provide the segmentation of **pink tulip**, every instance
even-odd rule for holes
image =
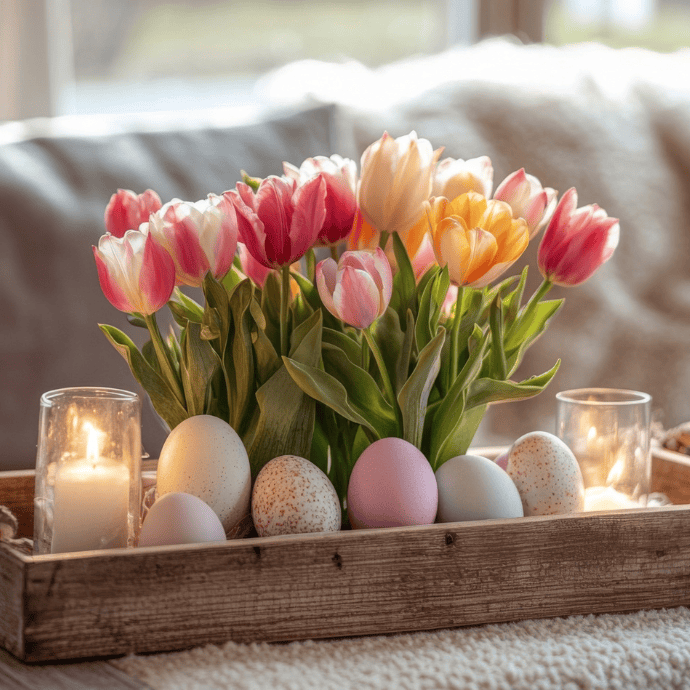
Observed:
[[[238,252],[243,273],[252,280],[253,283],[263,288],[266,278],[272,269],[266,267],[257,261],[248,251],[246,247],[243,243],[238,243]]]
[[[542,238],[538,251],[538,260],[539,270],[545,279],[555,284],[565,286],[575,286],[585,281],[604,263],[611,257],[618,244],[620,227],[618,219],[608,217],[605,211],[595,204],[577,208],[577,191],[572,187],[563,196],[556,208],[550,223]]]
[[[116,237],[122,238],[127,230],[139,228],[140,224],[148,221],[151,214],[159,210],[162,204],[160,198],[156,192],[150,189],[139,195],[129,190],[119,189],[117,193],[112,195],[106,208],[104,217],[106,230]]]
[[[437,197],[442,196],[452,200],[464,193],[474,191],[488,198],[491,194],[494,170],[490,159],[487,155],[468,160],[445,158],[439,162],[434,172],[431,196]]]
[[[328,158],[321,156],[306,159],[301,165],[299,169],[287,162],[283,163],[285,177],[295,180],[300,187],[316,175],[322,175],[326,184],[326,217],[321,231],[318,236],[316,244],[320,246],[331,246],[338,243],[348,236],[352,228],[354,217],[357,209],[356,196],[356,163],[349,159],[343,158],[336,154]]]
[[[526,174],[523,168],[508,176],[497,188],[493,198],[508,203],[512,209],[514,218],[522,218],[527,222],[530,240],[544,227],[551,217],[555,208],[557,197],[557,191],[551,188],[543,188],[540,182],[536,177]]]
[[[313,245],[323,226],[326,215],[326,197],[327,189],[325,180],[319,175],[298,187],[296,182],[283,177],[271,176],[262,180],[256,193],[246,184],[238,182],[235,190],[226,191],[223,196],[234,204],[237,214],[238,229],[241,240],[255,259],[266,267],[275,269],[299,260]]]
[[[117,310],[130,313],[137,312],[144,315],[152,315],[168,302],[175,285],[175,267],[172,258],[148,231],[128,230],[122,239],[108,233],[100,238],[97,248],[93,247],[101,287],[105,296]]]
[[[237,222],[234,206],[221,196],[209,195],[208,199],[192,203],[174,199],[166,204],[156,213],[151,216],[149,225],[150,231],[172,257],[176,266],[177,283],[195,287],[200,287],[207,272],[211,271],[215,278],[221,279],[231,268],[237,244]]]
[[[392,271],[384,252],[378,247],[374,252],[366,251],[345,251],[337,263],[330,258],[320,262],[316,268],[316,280],[319,294],[324,305],[332,314],[346,323],[361,329],[367,328],[386,311],[392,295]]]

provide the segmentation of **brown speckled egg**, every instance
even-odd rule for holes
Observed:
[[[252,493],[252,518],[259,536],[272,536],[301,533],[339,531],[341,524],[341,508],[337,494],[332,484],[324,472],[308,460],[294,455],[285,455],[273,459],[262,468],[256,479]]]
[[[547,432],[536,431],[526,434],[515,441],[510,450],[506,470],[514,482],[521,497],[525,516],[548,515],[580,512],[584,510],[584,488],[582,475],[576,459],[569,447],[559,438]]]

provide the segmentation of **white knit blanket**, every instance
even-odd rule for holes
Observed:
[[[222,646],[210,645],[188,651],[151,656],[131,656],[111,662],[154,688],[167,689],[299,689],[340,690],[441,689],[542,690],[555,688],[580,689],[618,688],[622,690],[690,688],[690,610],[684,607],[660,611],[537,620],[424,633],[274,644],[239,644],[230,642]]]

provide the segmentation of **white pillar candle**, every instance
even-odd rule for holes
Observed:
[[[617,491],[611,486],[605,487],[602,486],[598,487],[592,487],[585,490],[585,512],[637,508],[643,507],[639,503],[631,499],[626,495]]]
[[[51,553],[59,553],[97,549],[126,547],[128,538],[128,517],[130,482],[130,472],[125,463],[100,456],[98,448],[98,431],[90,428],[86,457],[81,459],[67,459],[59,463],[55,475]]]

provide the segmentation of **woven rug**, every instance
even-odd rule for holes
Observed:
[[[667,610],[540,620],[422,633],[275,644],[240,644],[210,645],[182,652],[149,656],[131,656],[110,662],[154,688],[169,689],[305,689],[334,690],[445,689],[538,690],[561,688],[568,690],[610,688],[625,690],[663,688],[690,688],[690,610],[684,607]]]

